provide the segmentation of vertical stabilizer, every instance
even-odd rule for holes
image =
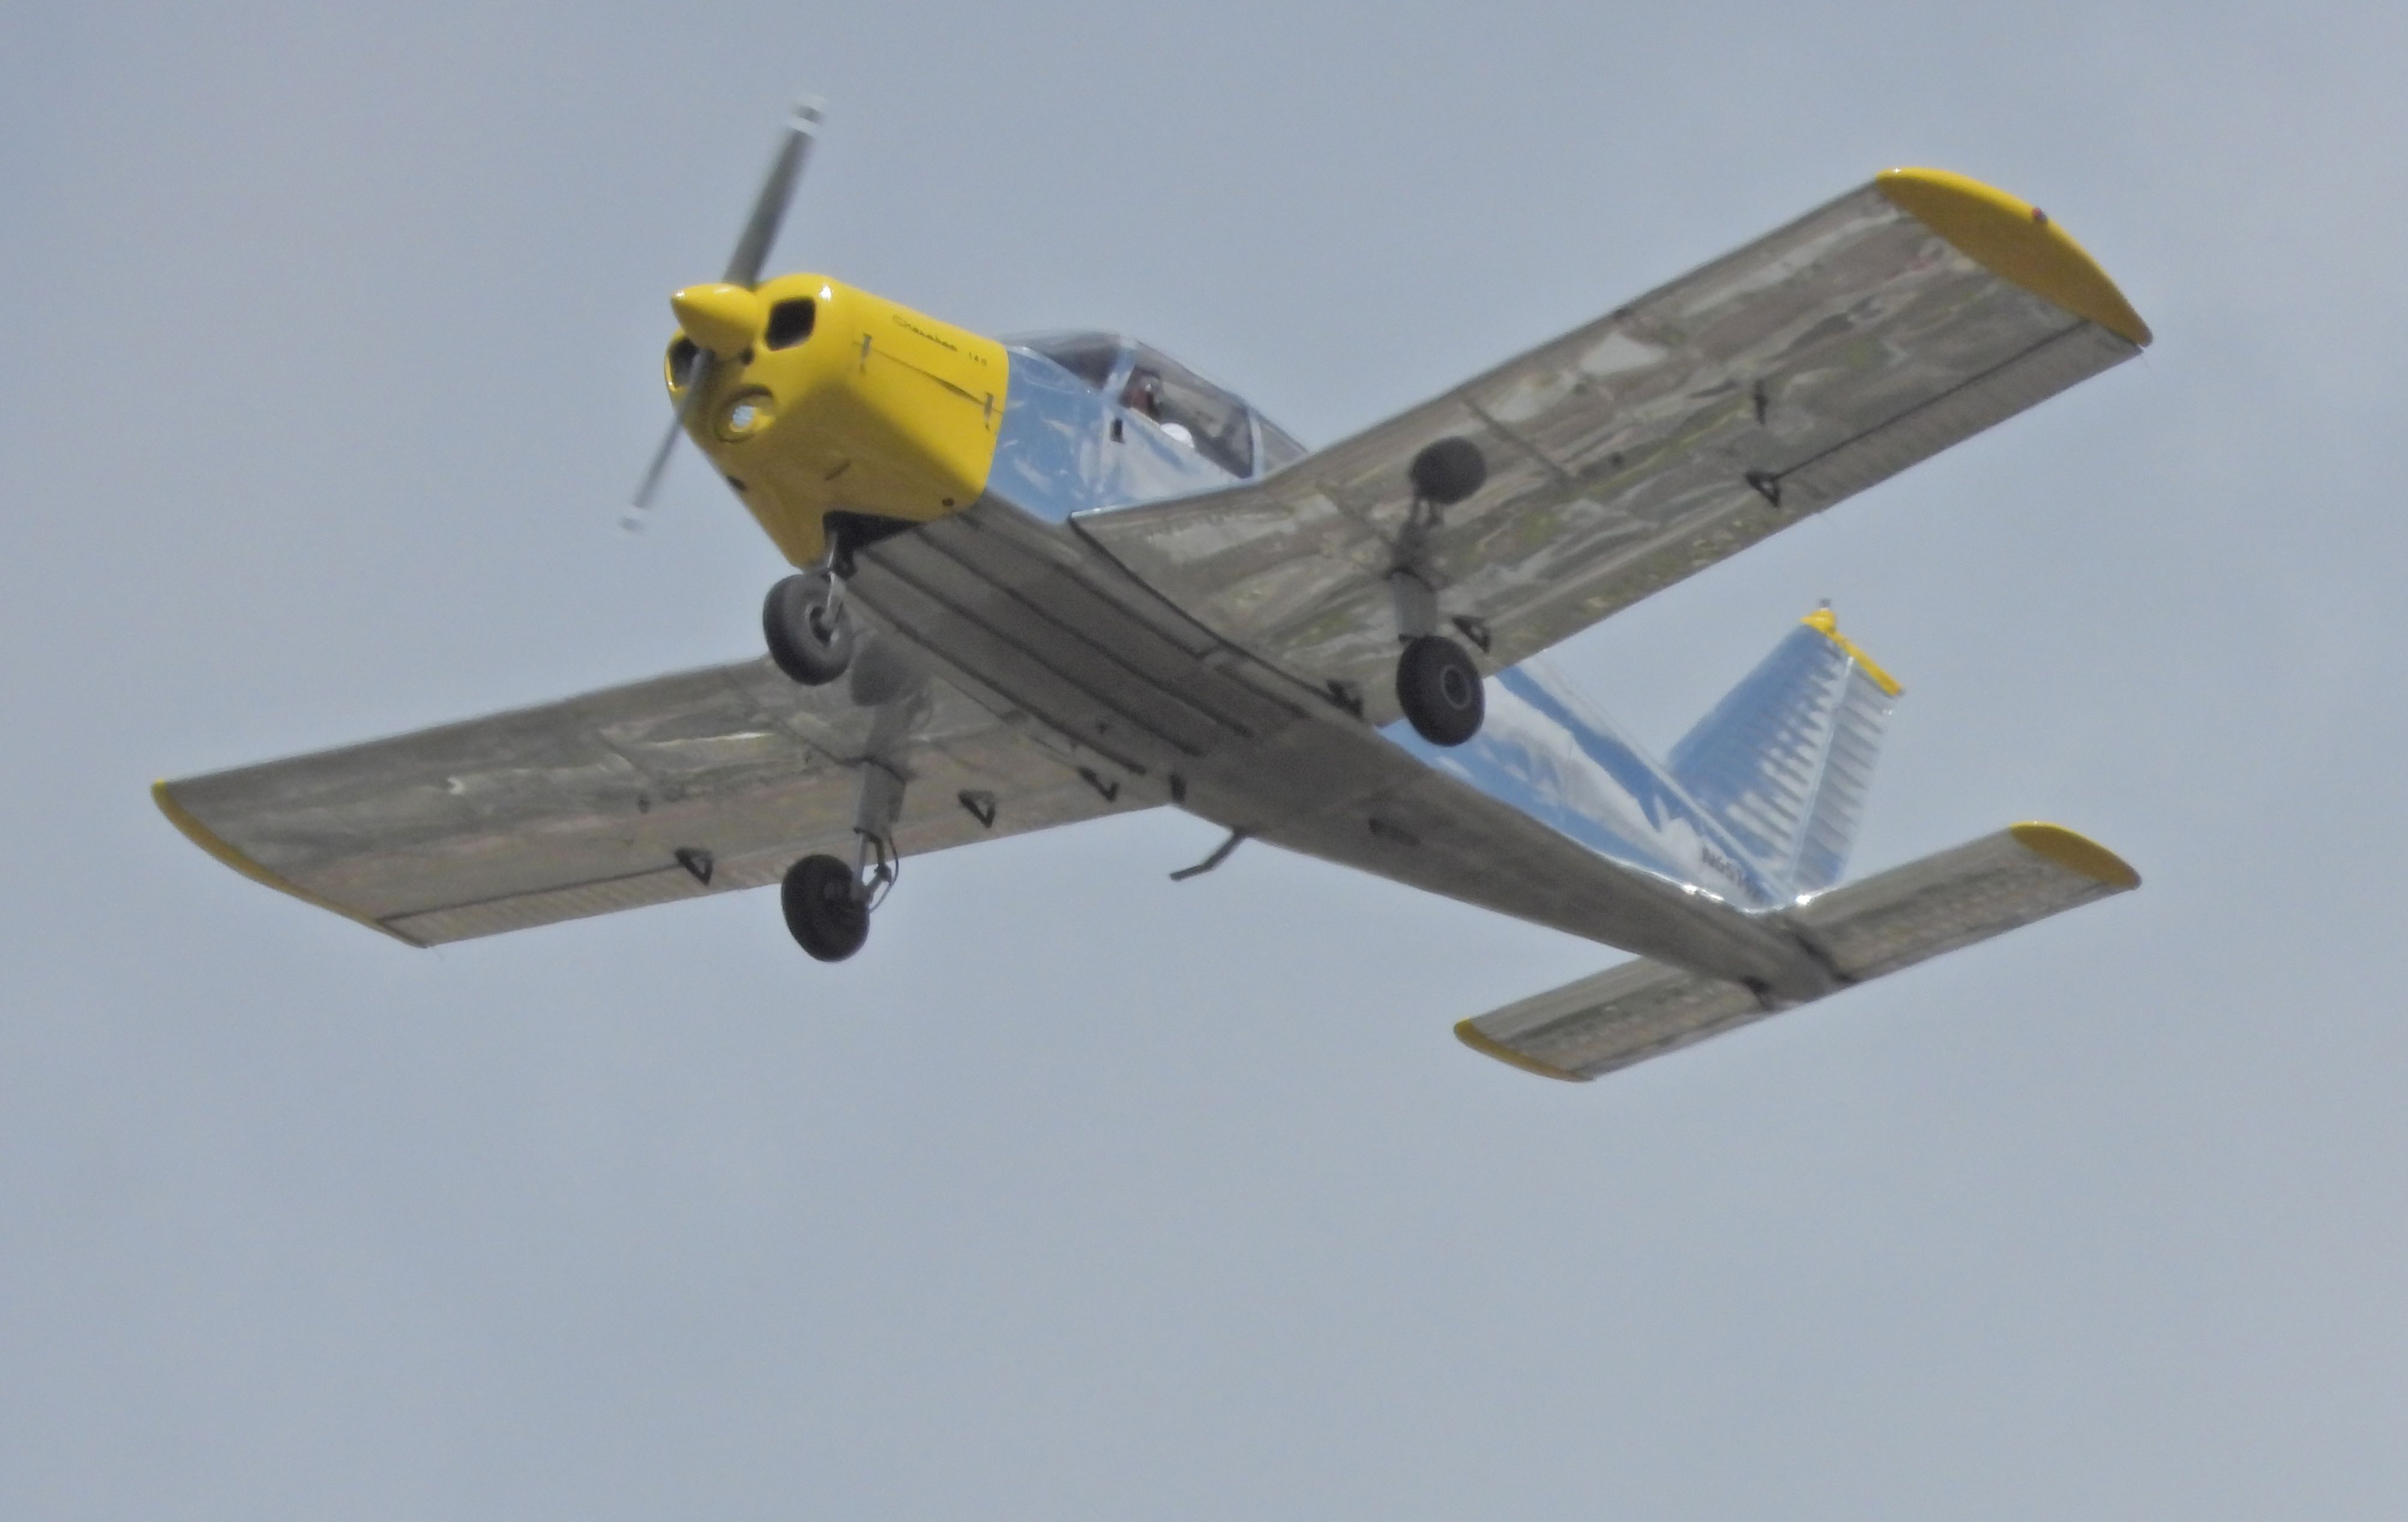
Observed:
[[[1840,632],[1828,605],[1806,618],[1672,750],[1670,767],[1682,787],[1792,895],[1819,891],[1839,881],[1854,841],[1886,722],[1901,688]]]

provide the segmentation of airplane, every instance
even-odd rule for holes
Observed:
[[[823,118],[797,106],[722,279],[677,292],[663,376],[675,416],[634,501],[646,510],[681,436],[691,439],[794,568],[765,598],[765,655],[411,734],[155,785],[155,803],[192,841],[253,880],[418,947],[775,883],[793,939],[822,962],[857,953],[906,856],[1140,809],[1177,807],[1228,832],[1186,880],[1256,840],[1633,953],[1637,959],[1457,1025],[1466,1045],[1533,1074],[1582,1082],[2139,884],[2119,856],[2059,826],[2024,823],[1853,883],[1842,880],[1899,683],[1816,609],[1659,762],[1628,740],[1540,657],[1570,635],[2142,352],[2152,334],[2102,268],[2038,207],[1940,169],[1893,168],[1712,264],[1337,444],[1310,451],[1240,397],[1143,342],[1105,331],[992,339],[819,273],[762,274]]]

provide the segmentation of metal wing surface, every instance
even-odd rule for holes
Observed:
[[[854,707],[841,685],[806,690],[762,659],[678,674],[349,748],[156,785],[159,807],[196,843],[246,875],[421,946],[775,882],[803,854],[852,850],[856,768],[872,751],[911,778],[895,840],[909,854],[1123,811],[1030,739],[942,682],[876,710]]]
[[[1168,503],[1080,513],[1072,522],[1124,566],[1221,636],[1312,681],[1356,683],[1375,722],[1393,718],[1397,627],[1385,578],[1408,562],[1438,591],[1442,616],[1477,618],[1494,635],[1485,668],[1507,666],[2138,352],[2150,333],[2101,269],[2034,207],[1939,170],[1898,170],[1603,318],[1261,481]],[[1487,482],[1412,548],[1410,464],[1424,447],[1448,437],[1472,440],[1487,462]]]

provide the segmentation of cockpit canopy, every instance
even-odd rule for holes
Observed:
[[[1237,395],[1207,380],[1158,351],[1122,335],[1098,332],[1048,333],[1004,340],[1010,345],[1040,354],[1125,409],[1149,420],[1168,435],[1230,475],[1243,480],[1266,474],[1305,455],[1306,449]]]

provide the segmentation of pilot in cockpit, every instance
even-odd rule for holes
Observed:
[[[1132,373],[1122,398],[1124,406],[1143,415],[1174,441],[1190,450],[1196,448],[1194,434],[1188,426],[1178,421],[1166,419],[1161,403],[1159,377],[1140,367]]]

